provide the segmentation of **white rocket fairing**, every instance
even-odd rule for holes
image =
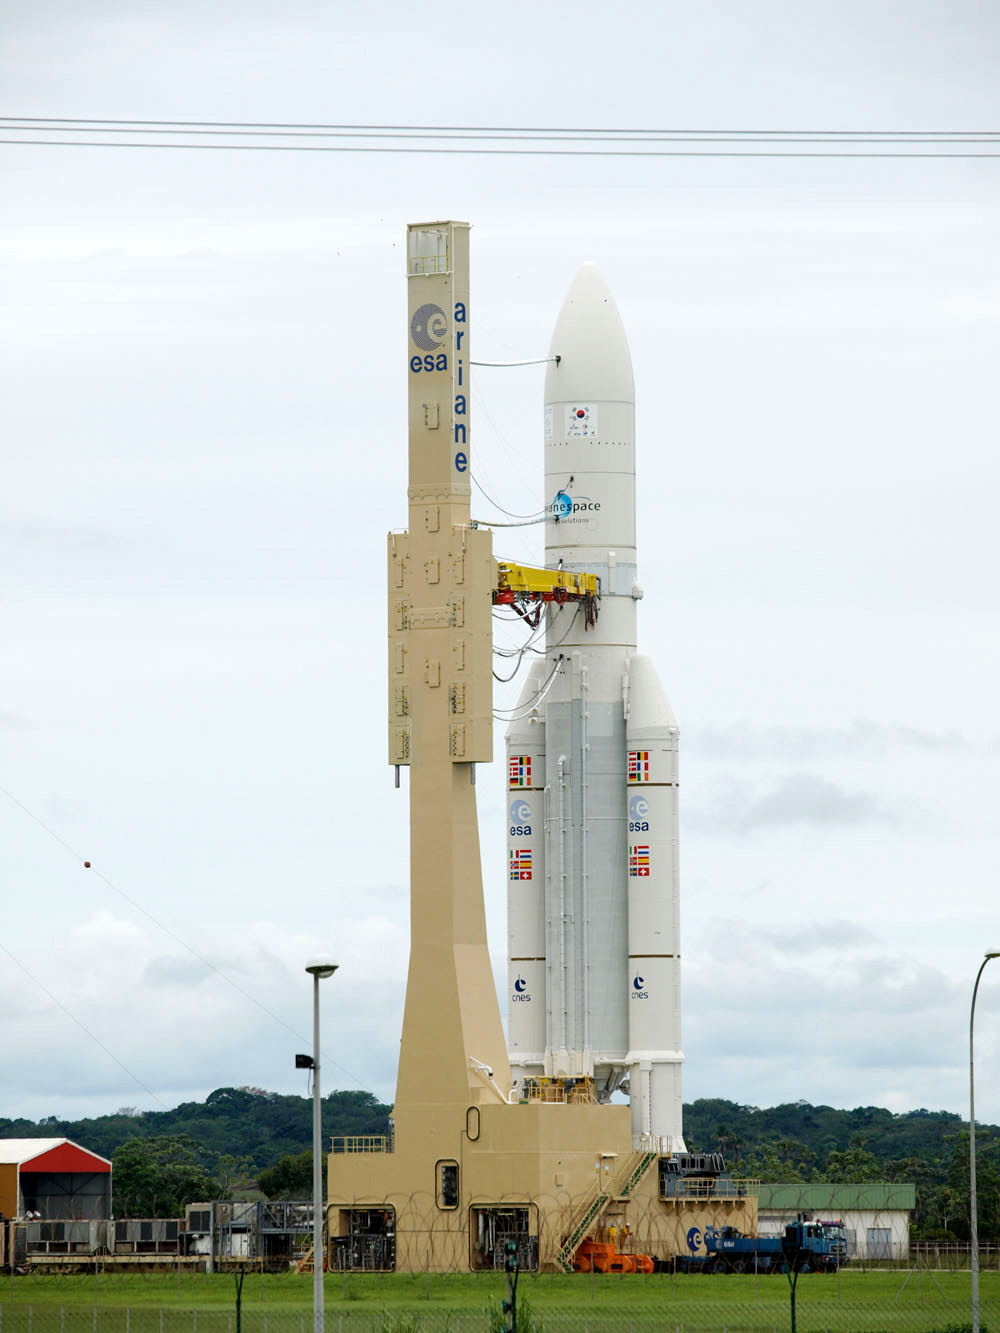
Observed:
[[[677,726],[650,660],[636,653],[637,569],[635,539],[634,389],[628,342],[615,303],[596,266],[584,264],[569,290],[554,331],[545,388],[546,567],[598,575],[601,613],[591,628],[579,603],[549,604],[545,656],[536,660],[507,733],[510,1011],[509,1042],[512,1075],[518,1084],[541,1078],[590,1081],[601,1101],[623,1086],[629,1090],[636,1145],[682,1151],[677,798]]]

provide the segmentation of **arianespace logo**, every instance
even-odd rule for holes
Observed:
[[[589,512],[600,512],[602,503],[585,496],[572,497],[564,490],[559,490],[550,505],[550,512],[553,519],[557,522],[571,520],[578,516],[575,521],[586,521],[585,514]]]
[[[443,345],[448,333],[448,320],[444,311],[436,304],[425,304],[416,310],[412,317],[410,325],[410,336],[414,344],[423,351],[432,352]]]
[[[515,1002],[519,1002],[524,1003],[531,1002],[531,997],[528,991],[528,983],[522,976],[518,976],[514,983],[514,990],[511,998]]]
[[[644,977],[638,974],[633,978],[632,987],[631,998],[637,1000],[644,1000],[649,998],[648,992],[645,988],[646,983]]]

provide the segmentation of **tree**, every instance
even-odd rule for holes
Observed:
[[[823,1174],[827,1178],[838,1183],[866,1183],[877,1182],[882,1179],[882,1169],[877,1158],[863,1147],[863,1140],[855,1137],[846,1149],[831,1151],[827,1158]]]
[[[310,1149],[299,1154],[282,1156],[275,1166],[261,1171],[258,1176],[258,1187],[266,1199],[310,1199],[312,1195],[313,1154]]]
[[[186,1203],[211,1199],[214,1193],[212,1178],[198,1159],[194,1141],[188,1135],[178,1134],[129,1139],[116,1150],[112,1159],[114,1210],[118,1217],[168,1217],[181,1216]]]

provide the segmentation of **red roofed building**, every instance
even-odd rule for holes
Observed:
[[[24,1139],[0,1139],[0,1213],[9,1218],[22,1218],[37,1213],[44,1219],[74,1219],[105,1220],[111,1216],[111,1162],[64,1138],[28,1138]]]

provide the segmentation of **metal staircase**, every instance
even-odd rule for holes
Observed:
[[[625,1180],[617,1192],[617,1197],[626,1198],[630,1196],[632,1191],[642,1178],[652,1163],[658,1156],[657,1152],[639,1150],[629,1160],[625,1169]]]
[[[585,1201],[579,1214],[572,1224],[570,1232],[557,1253],[556,1262],[565,1273],[574,1273],[573,1260],[577,1247],[591,1224],[603,1211],[610,1199],[610,1195],[599,1189]]]
[[[657,1152],[639,1150],[629,1157],[611,1189],[607,1192],[598,1187],[584,1202],[574,1219],[569,1233],[556,1255],[556,1264],[566,1273],[573,1273],[573,1260],[577,1247],[593,1223],[597,1222],[612,1199],[628,1199],[635,1187],[658,1156]]]

